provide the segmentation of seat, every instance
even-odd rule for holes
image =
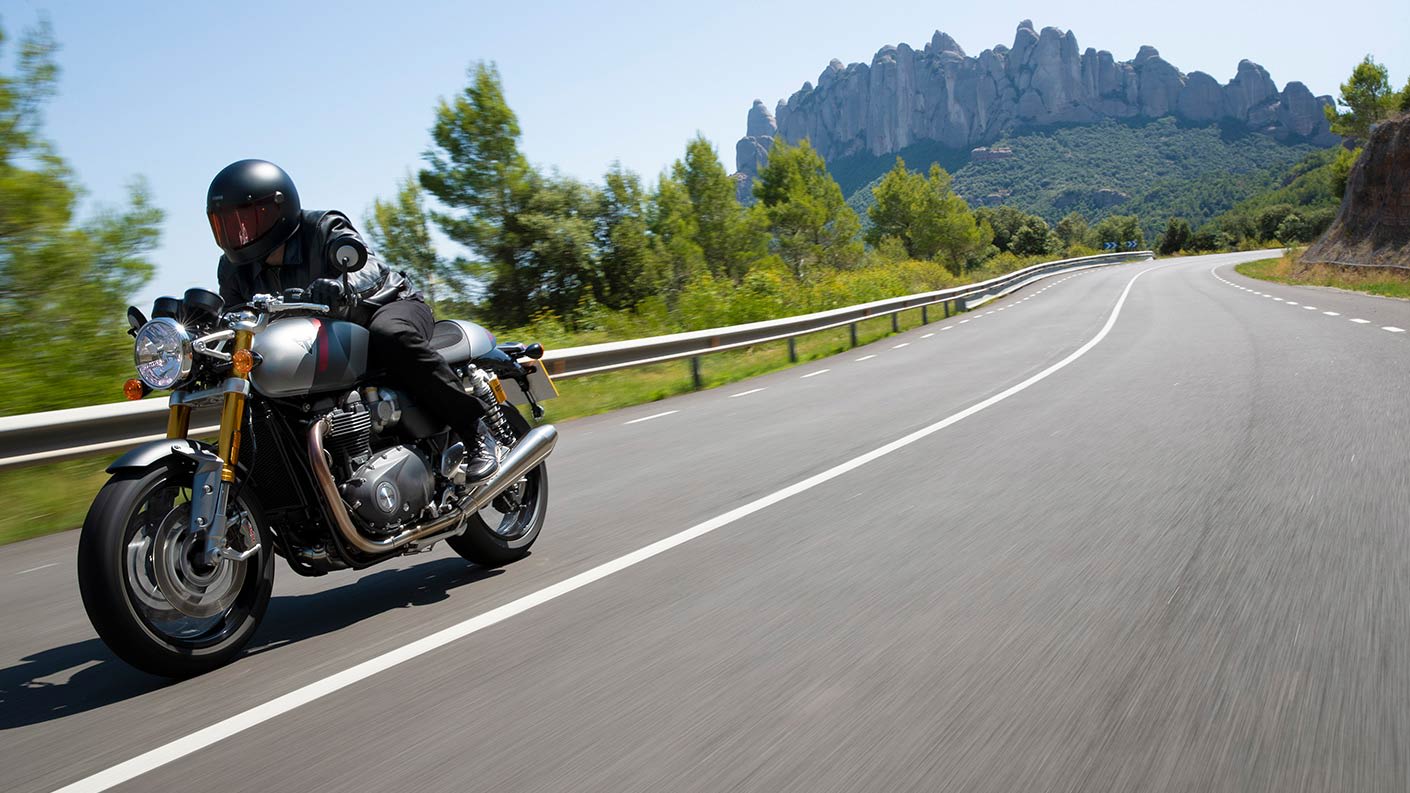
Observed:
[[[494,349],[495,339],[487,330],[475,323],[463,320],[440,320],[435,323],[430,344],[431,348],[440,354],[451,365],[461,364],[482,356]]]

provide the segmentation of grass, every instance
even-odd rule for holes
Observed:
[[[79,527],[91,502],[108,476],[104,470],[117,452],[77,460],[36,466],[0,473],[0,545]],[[561,396],[546,403],[547,421],[561,421],[659,400],[694,390],[688,358],[678,361],[560,381],[557,385]],[[701,371],[704,388],[712,388],[791,366],[786,340],[702,357]],[[795,340],[799,364],[843,352],[851,346],[847,327],[802,336]],[[890,317],[881,317],[857,323],[858,344],[866,344],[892,334]],[[921,310],[915,309],[899,313],[897,322],[902,332],[921,325]],[[931,307],[932,321],[943,316],[943,309]]]
[[[1300,262],[1295,254],[1286,254],[1282,257],[1265,259],[1238,265],[1234,270],[1249,277],[1286,284],[1330,287],[1394,298],[1410,299],[1410,272],[1375,268],[1358,268],[1327,264],[1309,264]]]

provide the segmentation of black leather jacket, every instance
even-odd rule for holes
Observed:
[[[260,262],[244,266],[235,265],[222,255],[218,265],[219,292],[227,307],[241,306],[257,293],[279,295],[289,288],[306,288],[316,279],[327,278],[341,281],[342,276],[324,257],[331,240],[349,236],[362,240],[347,216],[337,211],[304,210],[299,228],[285,245],[282,267]],[[402,298],[419,298],[404,273],[393,271],[369,251],[366,265],[359,271],[348,275],[349,292],[356,298],[348,318],[365,326],[376,309]]]

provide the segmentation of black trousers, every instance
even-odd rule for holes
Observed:
[[[471,447],[478,433],[477,423],[484,413],[479,400],[466,392],[461,383],[444,360],[430,345],[435,319],[431,308],[420,299],[411,298],[394,301],[378,309],[368,324],[370,335],[370,357],[373,364],[386,370],[396,379],[397,385],[434,416],[448,425]]]

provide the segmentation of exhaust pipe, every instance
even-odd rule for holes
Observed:
[[[539,465],[554,449],[557,439],[557,429],[551,425],[536,427],[519,440],[500,464],[499,470],[471,493],[469,503],[430,521],[387,538],[377,539],[370,538],[358,531],[338,490],[330,468],[324,445],[324,437],[328,429],[327,420],[319,420],[310,427],[307,442],[309,457],[315,483],[327,506],[337,531],[348,544],[367,554],[383,554],[405,545],[456,528],[468,515],[480,510]]]

